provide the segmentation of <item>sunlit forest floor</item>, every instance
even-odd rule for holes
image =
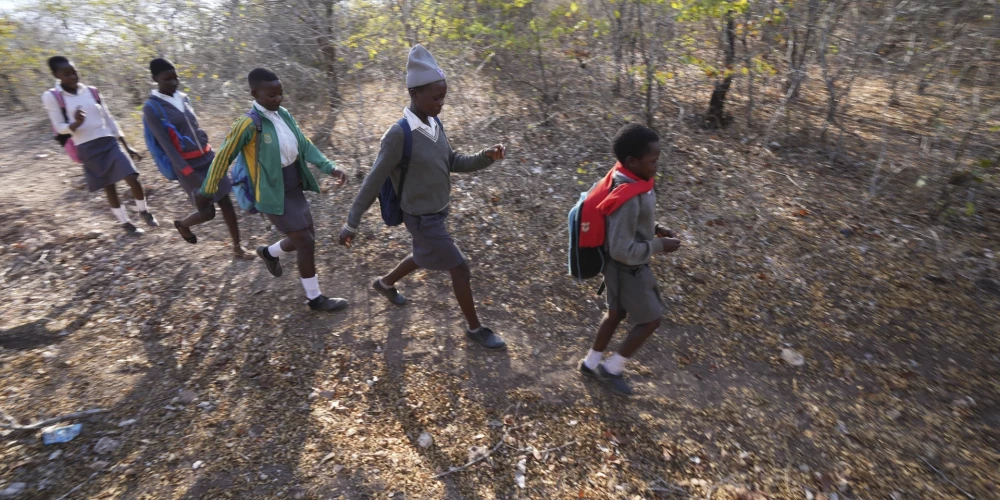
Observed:
[[[232,261],[222,218],[196,228],[198,245],[182,242],[170,222],[191,210],[180,188],[160,177],[149,159],[138,165],[161,226],[134,240],[114,229],[102,194],[80,190],[81,171],[58,150],[42,113],[0,117],[0,264],[0,410],[23,424],[90,408],[108,411],[79,419],[83,432],[69,443],[43,446],[37,431],[0,431],[0,489],[20,498],[313,498],[963,498],[1000,496],[1000,362],[997,192],[983,192],[977,213],[934,217],[916,186],[924,156],[917,145],[887,153],[903,170],[866,203],[880,130],[864,130],[864,114],[884,111],[860,106],[846,155],[834,162],[808,139],[786,136],[764,152],[744,142],[740,127],[711,132],[681,119],[665,134],[672,144],[657,185],[659,220],[679,230],[685,245],[677,253],[653,258],[667,310],[666,321],[628,368],[637,395],[624,400],[575,372],[602,315],[603,297],[594,296],[599,282],[575,283],[566,274],[566,213],[577,197],[610,167],[607,138],[621,123],[605,116],[556,114],[551,125],[540,125],[516,104],[467,97],[441,115],[455,148],[471,152],[503,139],[510,159],[476,175],[454,175],[451,230],[470,259],[481,318],[510,342],[507,353],[487,353],[466,342],[447,273],[419,272],[400,285],[411,303],[396,309],[370,291],[370,283],[408,253],[409,239],[403,228],[386,229],[372,210],[352,250],[334,244],[360,180],[309,198],[317,225],[319,278],[325,294],[351,300],[346,314],[309,313],[290,260],[283,278],[272,278],[259,262]],[[351,136],[346,112],[327,154],[350,170],[369,165],[380,134],[400,114],[402,99],[367,103],[368,131]],[[257,216],[243,215],[240,228],[250,248],[280,238]],[[234,114],[205,105],[198,109],[214,143],[218,146]],[[917,133],[922,106],[914,101],[896,112],[901,134]],[[792,366],[780,356],[785,348],[803,355],[804,366]],[[135,118],[123,118],[128,129],[139,131]],[[437,476],[485,455],[465,469]],[[300,119],[314,133],[318,120]]]

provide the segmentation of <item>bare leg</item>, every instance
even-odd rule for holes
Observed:
[[[401,261],[389,274],[382,278],[382,282],[388,287],[393,287],[396,282],[418,269],[419,267],[414,260],[412,254],[410,254]]]
[[[111,207],[115,209],[120,208],[120,201],[117,193],[115,184],[111,184],[104,187],[105,192],[109,203]]]
[[[618,326],[625,318],[627,313],[624,311],[615,311],[609,310],[603,319],[599,327],[598,332],[593,345],[592,350],[598,352],[604,352],[609,344]]]
[[[290,232],[285,239],[280,242],[280,246],[283,251],[289,252],[294,250],[297,255],[300,277],[305,278],[311,278],[316,276],[315,267],[315,243],[313,234],[311,228],[308,229]]]
[[[632,328],[620,347],[617,353],[626,358],[630,358],[646,341],[656,329],[660,326],[662,319],[658,318],[648,323],[636,325]]]
[[[216,211],[211,198],[207,198],[200,196],[195,196],[196,207],[196,211],[185,218],[181,222],[181,226],[185,229],[190,229],[190,227],[204,223],[213,220],[216,215]]]
[[[236,256],[243,258],[253,258],[253,254],[245,250],[241,245],[237,215],[231,201],[228,195],[221,199],[218,204],[221,211],[233,243],[233,251]]]
[[[124,179],[129,186],[132,192],[134,199],[139,200],[144,200],[144,190],[141,184],[138,180],[138,174],[131,174]]]
[[[475,330],[481,327],[476,310],[471,285],[471,271],[467,263],[463,262],[462,264],[449,270],[451,275],[454,292],[462,311],[466,318],[469,325],[469,330]]]

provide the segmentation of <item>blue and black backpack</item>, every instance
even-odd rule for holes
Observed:
[[[412,133],[407,119],[403,117],[397,123],[404,133],[404,144],[402,157],[398,167],[401,171],[398,193],[392,184],[391,176],[386,178],[378,194],[381,216],[386,225],[390,227],[398,226],[403,223],[403,212],[401,208],[401,199],[405,180],[412,152]],[[439,118],[433,117],[439,127],[443,132],[443,126]]]

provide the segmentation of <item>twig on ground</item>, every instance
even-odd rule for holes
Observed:
[[[103,409],[93,409],[82,411],[59,416],[51,418],[27,425],[21,425],[0,423],[0,428],[11,429],[17,431],[30,431],[37,430],[62,421],[85,417],[97,414],[107,413],[111,410]],[[12,422],[14,420],[5,415],[6,419]]]
[[[513,427],[505,431],[503,435],[493,448],[486,453],[475,459],[470,461],[462,466],[450,468],[448,471],[438,474],[432,477],[434,480],[456,472],[464,471],[469,467],[489,457],[503,445],[510,432],[524,427],[524,425]]]
[[[764,172],[769,172],[774,173],[780,175],[784,175],[791,183],[797,187],[797,188],[802,189],[802,187],[794,180],[789,175],[784,173],[778,172],[774,170],[766,169],[768,170],[764,170]]]
[[[488,452],[461,466],[451,468],[447,471],[436,475],[431,478],[436,479],[440,478],[456,472],[464,471],[469,467],[489,457],[501,447],[505,444],[506,439],[512,431],[519,429],[526,425],[520,425],[505,430],[501,438],[492,449]],[[515,409],[515,422],[519,411],[520,403],[518,403]]]
[[[76,486],[72,489],[63,495],[55,500],[62,500],[66,499],[70,495],[84,486],[92,480],[92,479],[103,471],[97,471],[90,475],[88,479]]]
[[[940,470],[934,466],[927,460],[925,458],[921,457],[924,463],[934,471],[938,473],[942,478],[957,489],[967,497],[971,500],[975,500],[974,496],[967,492],[959,486],[953,481],[949,478]]]
[[[677,494],[685,496],[691,496],[684,488],[673,484],[661,478],[659,478],[651,483],[646,489],[650,491]],[[657,484],[662,484],[663,487],[652,486]]]

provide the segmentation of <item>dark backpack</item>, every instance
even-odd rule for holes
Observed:
[[[378,196],[380,207],[381,216],[386,225],[390,227],[398,226],[403,223],[403,212],[401,206],[401,201],[405,180],[407,174],[412,151],[412,133],[407,119],[403,117],[397,123],[404,133],[404,144],[402,158],[397,168],[401,168],[399,187],[398,191],[393,187],[391,177],[387,177],[380,189]],[[439,118],[433,117],[439,127],[443,133],[443,126]]]
[[[589,191],[581,194],[579,200],[569,212],[568,217],[569,246],[568,253],[568,265],[571,276],[576,279],[581,280],[593,278],[602,272],[605,262],[605,253],[602,246],[594,247],[579,247],[581,227],[580,213]]]
[[[255,191],[250,177],[246,160],[241,152],[234,161],[234,165],[232,171],[232,190],[235,195],[240,208],[247,212],[252,214],[258,212],[255,207]],[[260,136],[262,132],[262,119],[255,109],[251,108],[245,115],[251,119],[256,131],[255,138],[256,156],[259,162],[260,146]]]

